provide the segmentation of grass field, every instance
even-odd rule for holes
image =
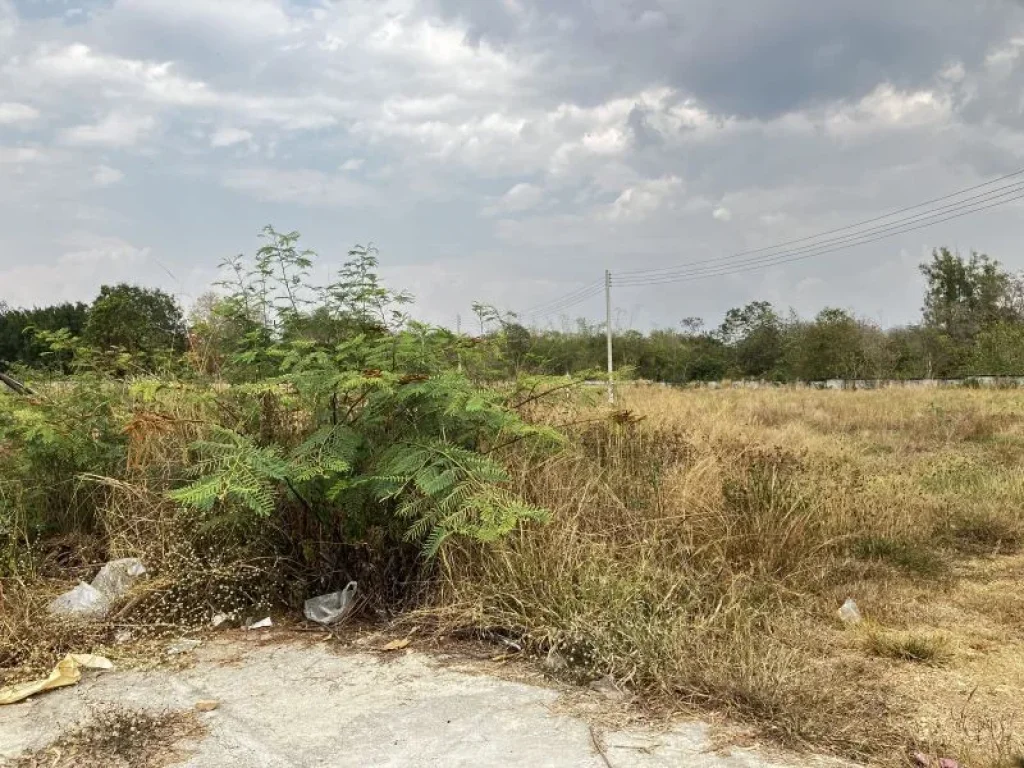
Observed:
[[[452,622],[519,628],[535,643],[581,674],[609,671],[638,690],[655,710],[713,709],[728,712],[765,736],[880,764],[904,765],[911,751],[954,756],[971,766],[1024,765],[1024,556],[1024,394],[1016,391],[687,391],[635,386],[623,392],[622,405],[630,413],[575,427],[572,448],[518,475],[525,494],[556,511],[552,524],[528,528],[495,549],[465,548],[447,557],[443,602]],[[848,597],[857,601],[865,621],[852,627],[839,620],[838,608]],[[558,423],[587,417],[568,410],[543,416]]]
[[[499,454],[511,469],[513,490],[553,513],[549,523],[527,523],[499,541],[452,539],[409,595],[408,582],[359,586],[385,602],[405,590],[401,601],[381,606],[408,605],[412,598],[438,622],[439,634],[472,628],[513,637],[560,675],[584,683],[610,673],[652,716],[720,712],[757,738],[887,766],[906,765],[912,751],[955,757],[971,768],[1024,766],[1024,489],[1024,393],[1016,390],[710,391],[630,385],[614,411],[566,392],[528,405],[525,418],[559,426],[569,439],[556,451],[509,440]],[[283,496],[272,518],[242,527],[236,553],[223,535],[209,536],[162,493],[217,401],[165,386],[142,402],[121,400],[108,428],[113,435],[129,434],[127,457],[107,464],[115,479],[90,477],[75,485],[66,505],[46,507],[62,534],[27,546],[28,532],[10,517],[6,576],[0,583],[0,683],[43,671],[67,651],[104,650],[124,625],[157,626],[177,637],[182,626],[204,627],[229,596],[243,609],[277,600],[296,606],[327,567],[325,533]],[[45,616],[44,602],[111,556],[141,555],[155,576],[116,613],[117,623],[68,626]],[[365,541],[345,542],[336,561],[356,555],[391,557],[394,550]],[[858,603],[864,621],[844,625],[837,610],[850,597]],[[226,556],[214,562],[193,555],[210,544]],[[385,574],[380,561],[367,560],[366,574]],[[89,508],[93,527],[75,522]],[[74,450],[92,457],[88,439]]]

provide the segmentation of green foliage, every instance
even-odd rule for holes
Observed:
[[[250,437],[219,427],[213,427],[209,438],[192,444],[195,458],[187,467],[188,473],[200,477],[192,483],[168,493],[168,497],[182,504],[208,513],[218,506],[230,508],[236,507],[262,517],[268,517],[275,511],[275,484],[286,480],[290,468],[277,446],[258,446]]]
[[[380,474],[371,479],[379,501],[397,500],[396,515],[410,524],[405,538],[422,543],[427,557],[433,557],[450,536],[459,535],[485,542],[494,541],[512,531],[524,520],[547,521],[547,511],[528,505],[501,485],[509,481],[506,470],[492,458],[444,441],[436,441],[426,444],[401,444],[392,447],[382,456],[377,469]]]
[[[973,251],[968,259],[945,248],[934,250],[931,262],[920,266],[927,283],[923,312],[925,324],[940,329],[957,343],[970,342],[985,327],[1001,320],[1017,319],[1011,299],[1014,292],[1014,280],[1002,269],[1000,263]]]
[[[173,297],[158,289],[148,289],[126,284],[103,286],[91,307],[82,338],[98,352],[119,355],[129,355],[136,366],[144,370],[154,370],[170,356],[184,351],[186,343],[186,331],[182,313]]]
[[[719,331],[720,336],[724,342],[732,346],[736,367],[740,375],[746,377],[766,377],[778,367],[783,351],[783,323],[772,305],[766,301],[751,302],[745,308],[729,310]]]
[[[0,499],[8,521],[18,519],[18,526],[11,526],[5,535],[27,540],[74,531],[91,531],[95,523],[95,490],[82,486],[81,473],[114,474],[125,461],[126,443],[120,409],[121,392],[95,377],[83,376],[76,379],[63,379],[48,386],[45,392],[30,399],[0,391]]]
[[[509,326],[508,337],[473,350],[449,332],[411,321],[403,310],[412,297],[384,288],[376,274],[377,254],[373,248],[356,247],[331,284],[316,288],[305,281],[316,254],[298,248],[298,233],[281,234],[267,227],[263,246],[250,266],[242,257],[227,261],[229,294],[206,313],[245,333],[222,334],[238,345],[218,369],[238,382],[232,390],[235,411],[260,416],[241,420],[230,428],[216,426],[190,447],[189,483],[171,490],[168,497],[217,521],[239,520],[239,516],[269,517],[296,504],[324,524],[340,525],[356,541],[379,528],[420,545],[430,557],[453,535],[490,541],[514,529],[521,521],[543,519],[545,515],[512,495],[500,457],[501,446],[512,443],[549,444],[559,439],[555,431],[526,423],[513,406],[522,400],[522,389],[479,386],[471,377],[492,378],[491,372],[505,372],[509,348],[522,359],[523,328]]]
[[[14,309],[7,307],[0,300],[0,371],[12,365],[37,367],[48,366],[64,367],[71,361],[68,356],[47,356],[48,349],[46,344],[38,339],[39,332],[58,332],[64,329],[71,335],[80,335],[85,327],[89,307],[82,303],[66,303],[43,308],[25,309]]]
[[[429,558],[453,537],[492,542],[525,521],[545,519],[545,513],[515,496],[504,465],[510,446],[520,452],[546,449],[562,439],[554,429],[530,424],[519,411],[568,383],[516,375],[529,356],[530,332],[503,316],[501,338],[472,342],[451,332],[411,320],[405,311],[412,296],[385,288],[376,273],[378,254],[372,247],[355,247],[330,285],[310,284],[316,254],[299,246],[299,234],[266,227],[256,256],[227,259],[220,294],[205,296],[195,309],[187,369],[171,356],[183,350],[183,326],[176,306],[168,295],[125,286],[105,287],[90,312],[82,337],[67,329],[41,332],[36,338],[50,353],[74,360],[76,376],[58,380],[35,373],[33,383],[41,396],[30,399],[5,394],[0,411],[0,496],[6,541],[97,528],[109,500],[105,490],[126,482],[148,497],[172,501],[207,533],[297,527],[303,535],[404,550],[412,542]],[[162,376],[124,381],[125,375],[160,364]]]

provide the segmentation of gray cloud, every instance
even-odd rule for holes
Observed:
[[[962,187],[1024,165],[1024,12],[1020,3],[917,0],[863,2],[664,0],[323,0],[178,0],[109,0],[78,5],[0,1],[0,298],[23,303],[91,294],[101,280],[133,276],[183,292],[212,277],[218,258],[251,244],[263,223],[299,229],[332,260],[353,241],[377,240],[391,275],[418,291],[426,317],[447,323],[477,297],[521,308],[545,302],[600,277],[602,270],[666,266],[804,236]],[[889,322],[909,321],[917,311],[915,262],[935,243],[984,248],[1016,268],[1024,265],[1016,250],[1019,209],[1008,208],[823,259],[696,283],[620,292],[616,299],[638,324],[674,323],[683,315],[716,316],[733,304],[762,297],[809,312],[826,303],[853,306]]]
[[[861,98],[883,80],[909,89],[924,84],[952,58],[974,65],[983,60],[992,42],[1024,19],[1019,3],[1006,2],[963,3],[956,0],[865,0],[855,3],[823,3],[816,0],[761,0],[757,2],[723,3],[716,0],[519,0],[502,3],[478,3],[471,0],[435,0],[437,12],[444,18],[465,21],[470,39],[543,52],[555,62],[554,71],[572,70],[571,82],[562,84],[566,91],[588,99],[657,82],[673,86],[697,97],[715,111],[738,115],[767,117],[840,98]]]

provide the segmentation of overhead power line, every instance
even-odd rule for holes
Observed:
[[[892,218],[901,214],[948,200],[961,197],[973,191],[984,188],[1008,179],[1024,176],[1024,168],[993,179],[957,190],[952,193],[893,211],[832,229],[810,234],[806,237],[787,241],[773,245],[739,252],[724,258],[730,258],[755,254],[795,245],[822,238],[830,234],[834,234]],[[663,271],[674,267],[656,267],[649,269],[627,269],[616,273],[624,275]]]
[[[692,281],[747,272],[845,250],[928,227],[1024,199],[1024,168],[993,180],[838,228],[760,248],[743,251],[722,257],[699,260],[676,266],[616,272],[614,286],[633,287]],[[605,291],[609,403],[614,403],[614,381],[611,289],[613,285],[613,274],[606,270],[604,281],[589,284],[528,310],[523,316],[534,320],[564,311]],[[999,184],[1015,178],[1011,184]]]
[[[604,281],[598,281],[582,287],[555,299],[536,306],[522,313],[523,318],[538,319],[561,312],[586,300],[600,293],[604,285]]]
[[[756,270],[852,248],[928,227],[1024,199],[1024,183],[1018,183],[967,198],[957,203],[925,211],[915,215],[839,237],[824,239],[798,248],[780,251],[776,249],[762,249],[775,252],[739,259],[735,256],[697,261],[659,271],[623,273],[623,278],[616,275],[615,284],[619,286],[642,285],[684,281]]]
[[[747,272],[798,261],[853,248],[894,236],[922,229],[1024,199],[1024,167],[989,181],[843,226],[768,246],[738,252],[730,255],[692,261],[674,266],[616,272],[613,279],[616,286],[633,287],[692,281]],[[606,281],[595,281],[528,309],[520,315],[530,323],[560,313],[598,296]]]

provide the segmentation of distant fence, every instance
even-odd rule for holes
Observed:
[[[831,379],[819,381],[795,382],[781,382],[750,380],[700,382],[691,382],[681,386],[685,388],[708,389],[780,389],[785,388],[798,389],[833,390],[874,390],[895,388],[908,389],[976,388],[983,389],[1007,389],[1024,388],[1024,377],[1004,376],[973,376],[964,378],[948,379]]]

